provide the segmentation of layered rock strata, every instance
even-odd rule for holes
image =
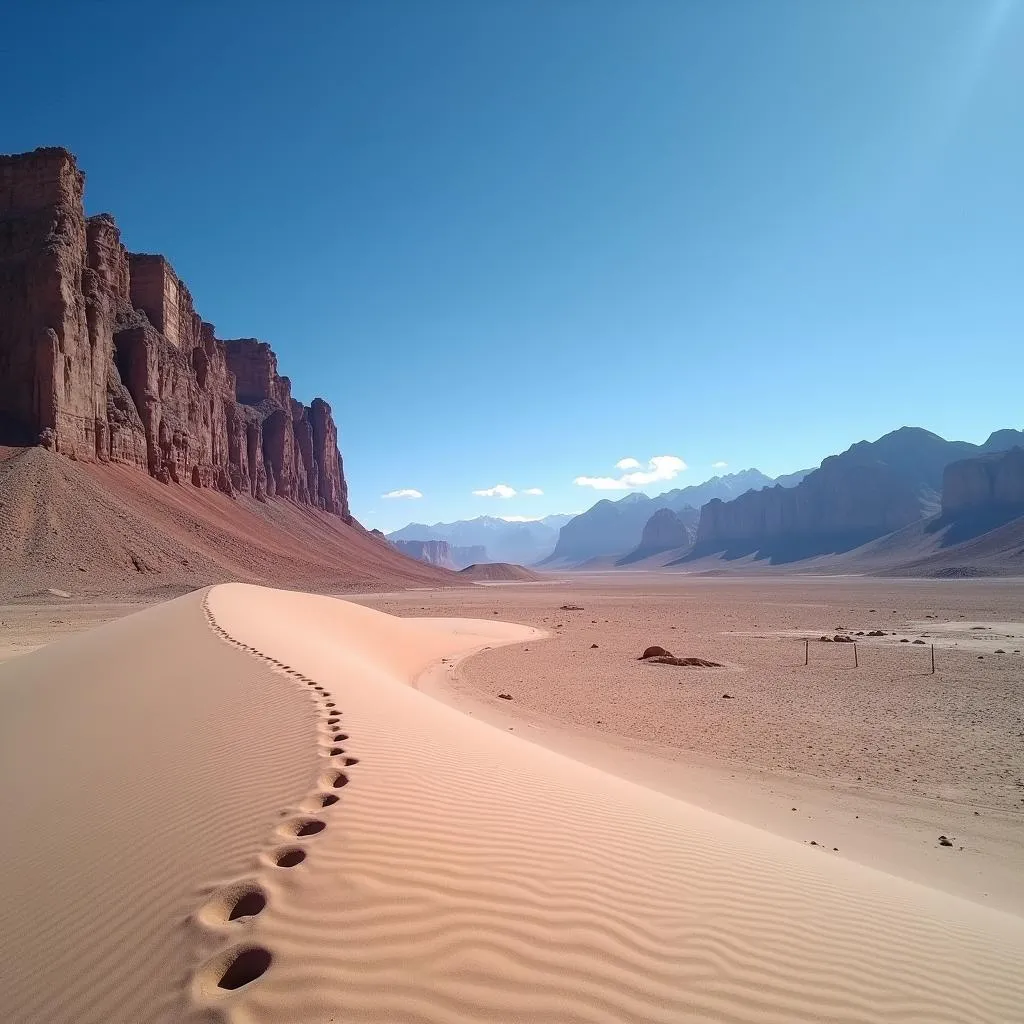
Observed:
[[[0,431],[8,441],[40,444],[77,460],[118,462],[139,467],[160,480],[267,498],[278,495],[350,519],[346,484],[330,405],[318,398],[307,407],[292,397],[290,380],[278,374],[276,358],[267,344],[250,338],[224,342],[194,310],[191,294],[164,256],[128,253],[109,213],[86,218],[83,203],[84,177],[69,151],[49,148],[0,159]]]

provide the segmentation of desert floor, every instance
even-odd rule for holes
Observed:
[[[540,583],[364,596],[352,601],[230,583],[155,606],[78,604],[53,596],[0,609],[0,858],[0,1019],[39,1024],[274,1024],[339,1022],[622,1021],[1012,1021],[1024,1003],[1024,726],[1024,615],[1019,581],[882,581],[859,578],[724,579],[594,575]],[[707,669],[641,663],[636,656],[649,644],[722,663]],[[816,638],[878,629],[885,634],[853,645]]]
[[[454,669],[442,666],[420,683],[426,690],[477,717],[636,782],[844,857],[1024,915],[1024,580],[887,580],[864,577],[705,578],[651,573],[575,575],[552,583],[368,596],[358,600],[392,614],[492,617],[542,628],[547,640],[485,651]],[[638,662],[646,646],[723,663],[722,669],[694,669]],[[882,638],[857,637],[857,669],[851,644],[820,642],[841,627],[851,632],[884,629]],[[937,672],[930,673],[933,642]]]

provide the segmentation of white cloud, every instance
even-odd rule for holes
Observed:
[[[493,487],[485,489],[474,490],[472,495],[483,497],[491,497],[510,498],[516,495],[516,490],[506,484],[500,483]]]
[[[511,515],[509,516],[499,516],[498,518],[506,522],[514,523],[537,522],[544,517],[534,516]]]
[[[668,454],[650,459],[645,470],[637,460],[623,459],[615,467],[621,469],[629,468],[635,470],[616,477],[592,477],[582,476],[575,478],[574,484],[599,490],[628,490],[642,487],[655,483],[671,480],[687,468],[686,463],[680,458]]]
[[[381,495],[382,498],[389,499],[398,499],[402,498],[411,499],[418,499],[423,497],[423,494],[417,490],[412,488],[405,488],[391,491]]]
[[[728,463],[724,461],[717,461],[712,464],[712,469],[723,469],[728,467]]]
[[[544,491],[540,488],[535,487],[531,488],[527,488],[522,492],[524,495],[537,496],[543,495]]]

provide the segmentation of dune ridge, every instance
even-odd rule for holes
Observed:
[[[491,1021],[517,1019],[573,1021],[782,1020],[1013,1020],[1024,995],[1024,921],[801,847],[633,785],[478,723],[407,685],[439,652],[454,657],[490,644],[529,638],[523,627],[471,620],[401,620],[320,598],[223,586],[210,593],[211,612],[221,628],[240,642],[254,644],[336,692],[360,767],[288,897],[253,924],[267,948],[275,950],[274,968],[237,999],[247,1021],[328,1020],[334,1012],[354,1020]]]
[[[1024,1003],[1024,920],[873,871],[657,794],[485,725],[416,690],[416,680],[434,665],[493,645],[540,639],[539,629],[473,619],[401,619],[336,599],[228,583],[121,620],[0,665],[0,764],[20,783],[2,796],[4,882],[0,893],[0,1018],[16,1021],[225,1021],[234,1024],[352,1021],[1011,1021]],[[75,749],[51,753],[55,733]]]

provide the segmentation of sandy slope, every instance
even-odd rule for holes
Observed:
[[[0,665],[0,748],[7,786],[2,799],[4,879],[0,894],[0,1018],[15,1021],[175,1021],[193,1019],[319,1024],[331,1021],[1013,1021],[1024,1004],[1024,921],[815,852],[633,785],[475,721],[407,685],[432,663],[486,646],[538,637],[528,628],[481,620],[402,620],[332,599],[231,584],[208,592],[209,624],[196,594]],[[295,848],[309,855],[291,869],[274,865],[279,851]],[[232,962],[247,985],[228,991],[217,984]],[[240,899],[249,916],[226,919]]]
[[[407,558],[368,533],[322,511],[277,498],[264,502],[186,485],[162,484],[140,471],[117,464],[80,464],[39,447],[19,449],[0,448],[0,599],[16,599],[55,588],[79,598],[100,595],[158,600],[213,583],[235,579],[322,592],[458,582],[456,574]]]

